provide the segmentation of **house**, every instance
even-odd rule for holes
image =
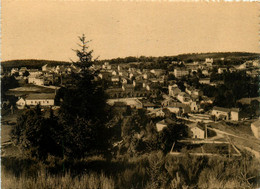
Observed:
[[[29,75],[29,76],[36,77],[42,75],[42,72],[37,69],[30,69],[29,71],[28,69]]]
[[[253,66],[259,68],[260,67],[260,63],[259,59],[253,61]]]
[[[218,74],[223,74],[221,73],[227,72],[227,68],[218,68]]]
[[[251,124],[251,129],[253,133],[253,134],[256,138],[260,139],[260,119],[258,119],[258,120],[252,123]]]
[[[174,85],[170,85],[168,86],[169,96],[171,96],[176,97],[180,92],[181,94],[181,91],[175,83]]]
[[[234,121],[239,121],[239,108],[231,108],[230,111],[230,119]]]
[[[163,120],[156,123],[156,128],[158,132],[162,131],[162,130],[168,126],[168,125],[165,120]]]
[[[177,78],[181,78],[181,77],[189,75],[189,71],[183,68],[177,68],[175,69],[174,70],[174,76]]]
[[[229,70],[230,73],[236,72],[236,68],[232,67],[230,67]]]
[[[22,76],[27,70],[27,68],[25,67],[21,67],[19,71],[19,75]]]
[[[190,131],[191,131],[192,135],[192,138],[197,139],[204,139],[205,137],[205,130],[200,126],[196,123],[194,123],[186,125],[188,126]]]
[[[150,72],[154,74],[154,75],[158,77],[165,74],[167,72],[165,70],[161,69],[152,69]]]
[[[185,92],[189,94],[189,95],[198,96],[202,96],[203,95],[203,91],[201,91],[192,87],[189,87],[189,86],[185,88]]]
[[[184,113],[190,113],[191,111],[190,106],[182,103],[176,102],[174,102],[170,104],[167,106],[167,108],[169,111],[178,115],[182,115]]]
[[[156,109],[155,115],[157,116],[155,117],[165,117],[165,112],[161,109],[163,108],[158,108],[160,109]]]
[[[43,77],[39,77],[29,76],[28,79],[28,83],[31,83],[37,85],[44,85],[44,78]]]
[[[54,72],[55,71],[55,67],[53,66],[49,66],[48,64],[44,64],[46,65],[42,66],[42,71],[47,72]]]
[[[205,59],[205,63],[208,67],[212,67],[213,62],[214,62],[213,58],[207,58]]]
[[[191,102],[191,98],[190,97],[187,93],[183,92],[182,92],[177,95],[177,99],[182,103],[185,104],[189,104]]]
[[[136,98],[122,98],[118,99],[108,99],[107,104],[108,104],[112,106],[117,102],[123,102],[132,108],[140,109],[143,108],[142,102]]]
[[[111,79],[112,82],[119,82],[120,80],[121,79],[117,76],[112,76]]]
[[[123,92],[124,91],[129,92],[133,92],[134,90],[134,85],[132,84],[126,84],[122,85]]]
[[[150,111],[154,110],[157,106],[158,105],[154,105],[156,104],[149,102],[145,102],[147,103],[143,103],[143,107],[147,109],[149,111]]]
[[[230,112],[228,108],[217,107],[213,107],[212,114],[214,116],[218,119],[225,120],[229,120],[230,116]]]
[[[33,94],[29,94],[25,99],[25,104],[29,106],[34,106],[40,104],[38,105],[45,106],[54,106],[54,104],[55,94],[53,93],[35,93]]]
[[[197,102],[192,101],[190,104],[190,107],[192,112],[196,112],[199,111],[200,107],[199,103]]]
[[[200,80],[199,78],[199,83],[202,84],[210,84],[210,78],[201,78]]]
[[[98,76],[102,79],[106,80],[110,80],[111,76],[111,73],[106,71],[103,71],[99,73]]]
[[[15,73],[19,73],[19,72],[18,68],[12,68],[11,71],[11,75],[14,75]],[[1,68],[1,70],[2,70],[2,69]]]
[[[207,69],[203,69],[205,70],[202,70],[202,74],[205,76],[209,76],[209,73]]]
[[[105,62],[102,66],[102,69],[107,70],[111,70],[111,64],[110,66],[109,62]]]
[[[227,120],[238,121],[239,119],[239,109],[237,108],[231,108],[231,109],[220,107],[215,107],[217,106],[213,107],[212,114],[214,116],[218,119],[223,120]]]
[[[26,104],[26,102],[24,98],[19,98],[17,102],[16,103],[17,108],[20,109],[24,109],[24,108]]]

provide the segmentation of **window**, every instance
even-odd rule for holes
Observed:
[[[33,103],[33,101],[30,102]]]
[[[49,103],[49,101],[46,102]]]

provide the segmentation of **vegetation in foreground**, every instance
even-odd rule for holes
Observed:
[[[169,155],[165,155],[161,152],[153,152],[153,153],[127,159],[115,159],[108,161],[101,157],[94,157],[78,160],[74,160],[58,159],[50,156],[44,163],[32,159],[2,158],[2,188],[36,188],[40,189],[47,188],[53,189],[60,188],[88,188],[92,189],[99,188],[103,189],[116,188],[145,188],[149,189],[166,188],[254,188],[259,186],[259,178],[256,177],[259,169],[259,163],[251,157],[247,156],[228,159],[222,158],[191,157],[187,155],[183,157],[176,157]]]

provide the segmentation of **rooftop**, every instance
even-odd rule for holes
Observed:
[[[30,100],[43,99],[54,99],[55,98],[55,94],[53,93],[36,93],[34,94],[29,94],[27,98],[26,99],[26,100]]]

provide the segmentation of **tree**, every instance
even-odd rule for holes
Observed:
[[[59,115],[59,119],[63,126],[65,131],[63,139],[64,148],[66,155],[80,158],[97,153],[105,153],[109,147],[108,141],[109,137],[107,133],[109,133],[106,124],[109,119],[106,102],[106,96],[101,85],[94,80],[93,72],[89,68],[92,64],[92,54],[93,50],[88,51],[88,47],[87,44],[91,41],[86,41],[84,34],[82,37],[79,37],[81,44],[78,45],[82,48],[79,50],[74,50],[76,53],[79,59],[77,63],[83,70],[81,74],[73,76],[74,86],[66,89],[65,89]]]
[[[55,117],[51,111],[49,118],[45,118],[41,113],[41,108],[38,106],[34,109],[27,111],[18,119],[17,124],[12,132],[12,137],[14,142],[30,155],[44,160],[48,154],[59,157],[82,158],[94,154],[103,154],[107,151],[109,146],[108,143],[109,134],[106,124],[109,119],[108,112],[106,108],[106,96],[101,88],[95,81],[92,72],[88,69],[92,63],[92,51],[87,51],[87,49],[84,35],[80,38],[82,50],[75,50],[80,60],[76,63],[84,69],[80,74],[72,76],[73,85],[71,87],[63,88],[58,97],[62,99],[61,106],[58,117]]]
[[[56,119],[51,114],[49,118],[44,118],[41,112],[40,106],[36,106],[34,109],[30,109],[25,112],[17,119],[17,123],[13,129],[11,135],[12,133],[12,141],[29,156],[38,158],[44,160],[49,155],[57,156],[61,157],[62,155],[63,148],[60,137],[61,137],[63,133],[62,128],[58,123]]]

